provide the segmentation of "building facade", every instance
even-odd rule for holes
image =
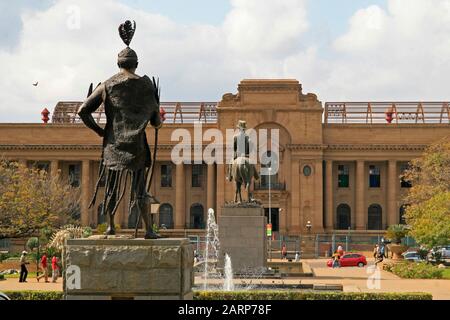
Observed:
[[[194,120],[202,121],[202,130],[215,129],[225,134],[227,129],[235,128],[239,120],[246,120],[248,129],[278,129],[279,139],[276,148],[279,171],[271,176],[264,176],[252,185],[255,198],[260,199],[271,218],[274,230],[277,234],[294,236],[309,233],[317,234],[352,230],[366,234],[380,232],[390,225],[404,222],[402,215],[406,204],[402,200],[410,185],[399,177],[410,160],[420,156],[428,145],[450,136],[450,110],[447,102],[423,102],[321,103],[315,94],[303,94],[301,86],[297,80],[243,80],[239,85],[237,94],[226,93],[219,103],[165,103],[166,120],[159,134],[159,145],[152,192],[161,203],[156,214],[156,222],[172,234],[200,233],[205,226],[208,208],[213,208],[220,216],[222,204],[234,198],[234,185],[226,180],[226,164],[187,163],[177,164],[172,162],[171,152],[179,140],[171,137],[175,129],[183,129],[194,137]],[[88,207],[98,174],[102,140],[82,124],[76,114],[81,102],[60,102],[55,108],[51,124],[0,124],[0,154],[7,159],[42,168],[54,173],[61,171],[62,178],[81,188],[81,224],[95,227],[106,220],[100,214],[103,188],[93,209]],[[118,221],[124,229],[134,227],[135,217],[128,217],[125,198],[117,213]],[[209,144],[207,140],[192,146],[193,151],[203,149]],[[148,127],[148,141],[153,145],[154,131]],[[96,116],[101,124],[104,116],[101,109]],[[269,142],[266,147],[271,152]]]

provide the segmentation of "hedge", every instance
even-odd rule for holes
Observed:
[[[4,293],[12,300],[62,300],[63,298],[63,292],[61,291],[5,291]]]
[[[353,293],[349,292],[319,292],[285,291],[250,291],[234,292],[212,291],[194,291],[194,300],[432,300],[432,295],[427,293],[363,293],[357,292]],[[63,292],[49,291],[10,291],[5,293],[13,300],[61,300],[63,297]]]
[[[432,300],[432,295],[427,293],[373,293],[351,292],[316,292],[294,291],[245,291],[235,292],[213,291],[199,291],[194,293],[194,300]]]
[[[412,262],[401,262],[403,263],[389,264],[383,265],[383,269],[392,273],[402,278],[413,279],[443,279],[444,270],[432,265],[425,262],[418,263]]]

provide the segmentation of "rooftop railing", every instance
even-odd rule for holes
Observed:
[[[361,123],[370,124],[382,123],[403,124],[415,124],[420,123],[441,124],[446,123],[450,124],[450,110],[448,102],[327,102],[325,106],[324,122],[334,124],[357,124]]]
[[[164,124],[173,124],[193,123],[199,121],[203,123],[217,123],[217,102],[162,102],[160,106],[165,118]],[[82,122],[80,118],[77,114],[82,103],[80,102],[59,102],[55,108],[52,118],[52,123],[80,123]],[[103,106],[102,104],[92,115],[97,123],[106,123],[106,117]]]

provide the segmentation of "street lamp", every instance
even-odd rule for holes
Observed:
[[[272,168],[270,167],[268,168],[269,172],[269,212],[268,216],[269,224],[272,225],[271,216],[271,174]],[[270,236],[269,241],[269,259],[271,262],[271,252],[272,248],[271,243],[272,236]],[[273,231],[273,228],[272,229]]]
[[[310,234],[312,226],[311,221],[308,220],[306,226],[308,233],[309,234]]]

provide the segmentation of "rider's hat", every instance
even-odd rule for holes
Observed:
[[[239,122],[237,126],[237,128],[247,129],[246,128],[246,121],[240,120],[239,121]]]

